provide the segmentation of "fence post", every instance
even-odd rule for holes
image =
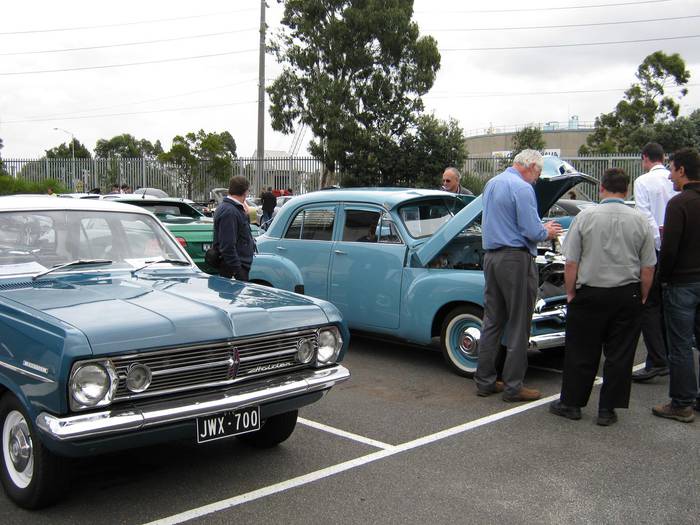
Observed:
[[[49,179],[50,177],[49,165],[49,161],[48,157],[46,158],[45,159],[45,172],[46,174],[45,179]]]
[[[142,187],[147,187],[146,178],[146,158],[142,156]]]

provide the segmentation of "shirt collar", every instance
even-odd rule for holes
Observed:
[[[607,198],[600,201],[600,204],[613,203],[617,203],[624,204],[624,200],[620,198]]]

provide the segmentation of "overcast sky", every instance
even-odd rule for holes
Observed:
[[[230,131],[237,143],[239,156],[250,156],[256,148],[259,0],[122,0],[118,2],[86,0],[26,1],[2,3],[0,37],[0,138],[4,140],[3,158],[37,158],[46,150],[70,139],[70,133],[92,150],[97,140],[125,133],[153,141],[160,139],[167,150],[174,136],[201,129],[210,132]],[[689,93],[682,101],[682,115],[700,107],[700,0],[551,0],[474,2],[459,0],[415,0],[415,19],[422,33],[435,36],[443,58],[433,89],[424,98],[427,109],[443,120],[454,116],[468,135],[489,127],[511,127],[540,122],[565,121],[575,114],[583,123],[613,109],[633,80],[635,71],[645,56],[657,50],[681,54],[691,72]],[[294,137],[272,132],[266,110],[266,150],[290,151]],[[271,34],[278,27],[283,8],[274,0],[268,0],[267,19]],[[266,77],[269,84],[281,69],[270,54],[266,60]],[[626,41],[608,45],[583,45]]]

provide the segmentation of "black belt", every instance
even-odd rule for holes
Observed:
[[[530,253],[529,249],[525,247],[519,247],[503,246],[505,247],[501,247],[494,249],[487,249],[486,252],[490,252],[509,251],[522,251]]]

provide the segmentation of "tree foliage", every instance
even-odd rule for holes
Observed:
[[[667,55],[660,50],[646,57],[637,69],[636,76],[638,80],[625,93],[613,112],[602,114],[595,120],[595,131],[588,137],[586,146],[582,146],[580,150],[581,154],[639,152],[639,130],[672,121],[679,115],[680,105],[673,96],[666,94],[668,88],[674,86],[683,87],[690,80],[690,72],[686,69],[685,62],[678,53]],[[687,94],[687,88],[682,88],[676,97],[681,98]]]
[[[126,133],[115,136],[110,139],[101,139],[97,141],[95,148],[95,156],[98,158],[108,158],[112,157],[121,158],[143,158],[152,159],[164,152],[159,139],[154,144],[146,139],[137,139],[131,134]]]
[[[55,179],[47,179],[37,182],[27,180],[21,177],[12,177],[6,174],[0,173],[0,195],[27,194],[35,193],[38,194],[46,194],[49,187],[51,187],[55,193],[62,193],[66,191],[63,185]]]
[[[158,155],[158,160],[176,165],[181,179],[181,184],[185,186],[189,198],[194,191],[195,177],[199,169],[203,169],[203,175],[208,179],[212,178],[221,183],[227,183],[231,174],[233,160],[236,156],[236,144],[231,134],[227,131],[219,133],[208,133],[201,129],[197,133],[191,132],[183,136],[178,135],[173,138],[171,149]],[[204,182],[204,178],[200,177],[199,181]]]
[[[511,157],[513,157],[525,149],[531,149],[539,151],[544,151],[546,144],[542,130],[534,126],[530,127],[525,127],[514,134],[512,138],[512,150]]]
[[[395,166],[402,137],[416,124],[416,119],[423,109],[422,97],[432,86],[441,61],[436,42],[432,37],[420,37],[418,25],[412,21],[413,0],[286,0],[281,32],[273,39],[271,48],[284,70],[268,89],[273,129],[290,135],[298,124],[306,124],[314,135],[309,147],[310,154],[323,161],[327,172],[333,172],[337,163],[345,171],[356,177],[363,173],[367,176],[386,180],[391,174],[386,172],[387,166]]]
[[[90,152],[82,143],[73,137],[70,142],[61,144],[46,151],[46,158],[52,159],[57,158],[70,159],[74,157],[77,158],[93,158]]]

